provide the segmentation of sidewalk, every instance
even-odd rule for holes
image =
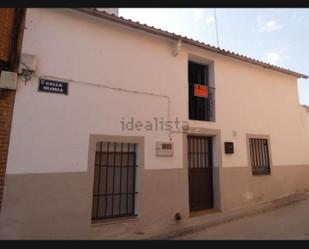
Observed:
[[[147,237],[141,236],[140,239],[155,240],[161,239],[164,240],[171,239],[175,239],[183,237],[186,238],[186,235],[190,240],[190,234],[197,233],[211,227],[217,226],[217,225],[230,222],[238,219],[259,214],[286,206],[309,199],[309,193],[297,193],[292,195],[281,198],[273,201],[252,206],[233,211],[222,213],[218,212],[218,213],[209,214],[202,216],[195,217],[185,221],[181,224],[175,224],[175,227],[171,227],[154,235]]]

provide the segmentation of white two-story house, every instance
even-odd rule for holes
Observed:
[[[309,190],[309,114],[305,107],[299,104],[296,79],[308,76],[259,61],[197,41],[122,18],[116,15],[92,9],[27,9],[21,61],[15,100],[0,221],[0,238],[111,238],[118,233],[125,233],[126,229],[142,233],[175,225],[188,221],[195,212],[212,209],[222,212],[272,200],[300,191]]]

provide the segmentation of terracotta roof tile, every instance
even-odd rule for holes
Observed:
[[[79,8],[75,10],[94,16],[98,17],[124,25],[137,29],[152,33],[153,34],[164,36],[164,37],[176,40],[180,40],[184,43],[199,47],[221,54],[228,56],[251,63],[267,68],[271,69],[295,76],[299,78],[303,78],[307,79],[309,76],[299,73],[277,66],[243,55],[208,44],[194,39],[167,31],[144,24],[140,23],[140,22],[129,19],[102,11],[97,10],[94,8]]]

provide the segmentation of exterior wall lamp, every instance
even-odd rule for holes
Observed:
[[[25,85],[27,81],[31,80],[31,78],[36,70],[37,60],[35,55],[26,54],[22,54],[21,57],[19,66],[18,73],[22,78],[25,83]]]

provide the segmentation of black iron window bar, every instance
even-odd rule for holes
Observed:
[[[120,217],[135,216],[135,206],[136,196],[138,193],[136,190],[136,170],[138,166],[136,157],[137,149],[137,144],[129,143],[103,142],[99,142],[97,145],[97,149],[95,157],[95,172],[94,176],[93,199],[92,220],[96,220]]]
[[[211,161],[210,163],[211,157],[211,152],[209,151],[210,147],[211,140],[209,137],[205,138],[206,137],[193,136],[189,136],[188,139],[188,154],[189,168],[206,168],[211,167]]]
[[[209,87],[208,85],[208,96],[207,98],[194,96],[194,84],[189,84],[189,119],[193,120],[210,121],[214,122],[215,120],[215,88],[213,87]]]
[[[270,170],[270,165],[269,152],[268,143],[267,139],[251,138],[249,138],[250,156],[251,157],[252,173],[254,175],[268,175],[271,173]]]

